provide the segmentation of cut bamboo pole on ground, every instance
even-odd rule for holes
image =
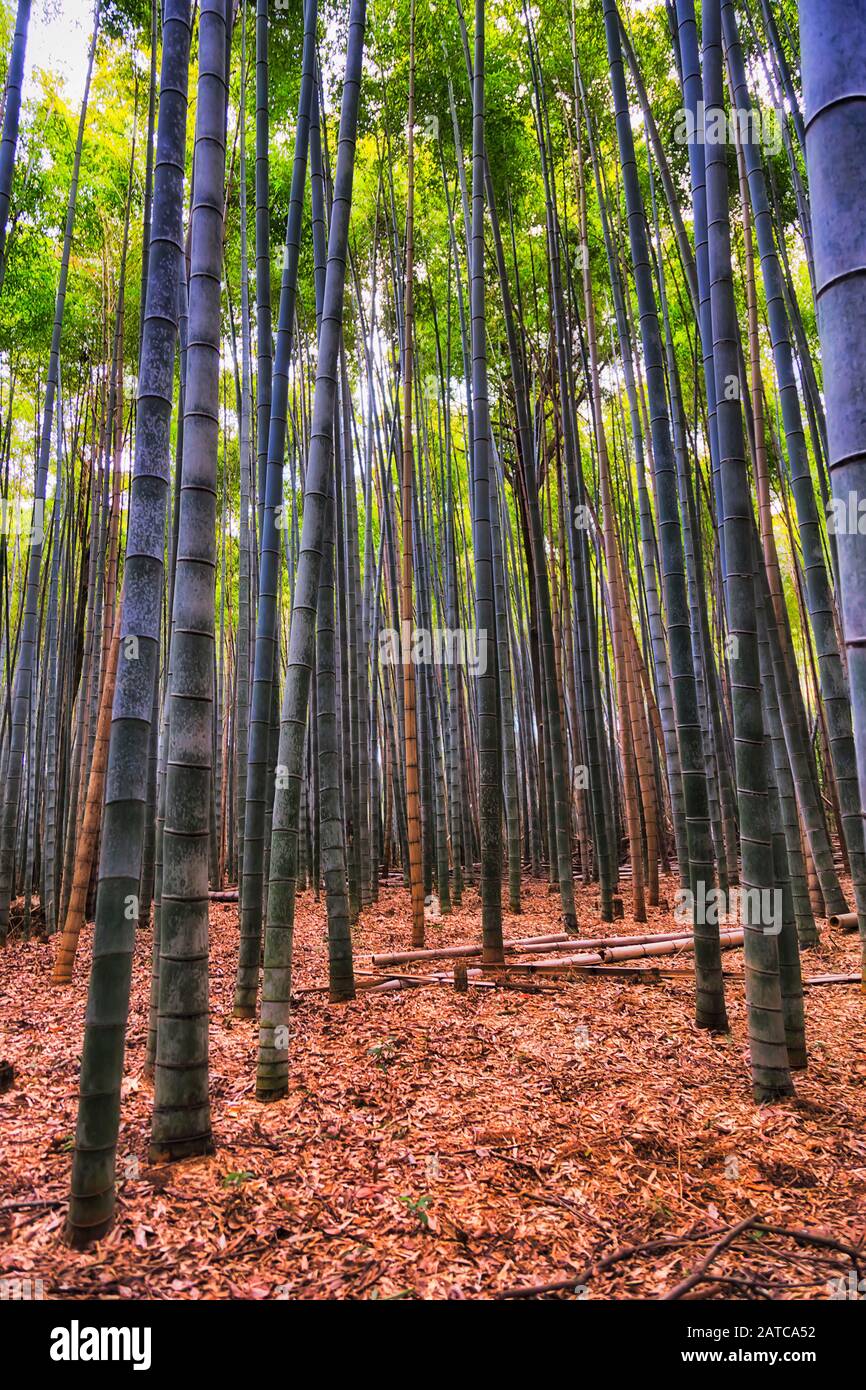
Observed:
[[[853,973],[849,974],[829,974],[803,978],[803,985],[810,986],[840,984],[848,984],[861,983],[863,976],[859,973]]]
[[[694,950],[693,938],[682,937],[671,940],[654,941],[644,944],[614,947],[596,952],[587,952],[550,961],[525,962],[514,968],[535,974],[555,973],[590,969],[607,965],[615,961],[634,960],[672,954],[682,951],[687,953]],[[415,976],[406,974],[390,977],[381,984],[372,986],[367,992],[381,992],[423,984],[453,983],[453,976],[444,971],[430,976]],[[721,949],[735,949],[743,944],[744,934],[743,929],[729,929],[720,931]],[[466,971],[469,983],[483,978],[485,971],[478,967]],[[499,970],[508,970],[506,965]]]
[[[857,930],[858,922],[858,917],[856,912],[847,912],[833,915],[828,918],[831,929],[840,929],[843,931],[852,933]]]
[[[391,953],[381,953],[372,955],[373,964],[386,966],[410,963],[416,961],[443,959],[457,959],[481,954],[481,943],[477,945],[469,945],[413,950]],[[503,943],[504,949],[512,950],[529,946],[551,946],[562,943],[580,944],[563,932],[549,935],[511,940]]]
[[[626,935],[615,937],[573,939],[565,943],[548,946],[523,946],[517,949],[517,954],[538,954],[550,951],[570,950],[574,951],[591,950],[604,950],[621,947],[673,941],[689,940],[693,937],[691,930],[681,930],[667,933]]]
[[[694,939],[688,936],[671,940],[651,942],[632,946],[613,947],[592,953],[588,952],[551,961],[526,962],[523,969],[539,973],[564,970],[572,966],[577,967],[606,964],[614,961],[631,960],[694,951]],[[720,942],[723,949],[731,949],[743,945],[744,933],[742,929],[720,930]]]
[[[453,988],[458,992],[465,992],[465,988],[479,988],[486,989],[501,988],[533,993],[557,992],[554,986],[504,978],[491,979],[483,977],[486,972],[479,968],[465,972],[464,988],[460,988],[460,981],[452,975],[443,972],[432,976],[417,976],[405,974],[390,974],[385,977],[365,976],[365,972],[355,972],[358,979],[358,989],[366,994],[394,992],[407,988],[438,986]]]
[[[574,951],[590,950],[691,938],[691,932],[686,929],[667,933],[650,933],[596,938],[590,937],[577,939],[563,934],[511,940],[504,943],[504,950],[521,954],[568,949]],[[375,954],[371,957],[373,965],[382,966],[408,964],[417,961],[469,958],[481,955],[481,944],[434,948],[425,950]]]

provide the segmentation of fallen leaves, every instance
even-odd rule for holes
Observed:
[[[588,1297],[656,1297],[685,1280],[726,1231],[753,1214],[776,1226],[809,1229],[856,1248],[866,1229],[866,1096],[862,998],[856,986],[831,986],[806,992],[810,1071],[797,1077],[797,1100],[757,1111],[750,1097],[742,981],[727,981],[732,1036],[724,1039],[696,1030],[688,975],[642,985],[608,976],[565,983],[542,995],[476,989],[463,996],[442,985],[370,995],[336,1006],[319,992],[327,977],[323,903],[304,893],[298,902],[289,1098],[266,1108],[253,1098],[257,1024],[231,1019],[238,928],[236,904],[211,904],[212,997],[211,1056],[216,1155],[157,1168],[147,1162],[152,1089],[144,1074],[151,934],[142,930],[137,944],[123,1096],[117,1226],[92,1252],[72,1253],[62,1244],[91,934],[84,932],[74,985],[60,993],[49,984],[55,945],[14,940],[0,959],[0,1016],[16,1085],[0,1098],[0,1275],[40,1277],[49,1298],[477,1298],[588,1275]],[[714,1257],[706,1279],[682,1296],[824,1298],[847,1255],[746,1229]],[[354,930],[358,963],[370,969],[370,953],[407,947],[408,894],[389,885]],[[506,936],[521,937],[558,930],[557,902],[540,882],[525,882],[523,915],[505,918]],[[462,907],[429,928],[430,944],[459,945],[480,938],[478,893],[468,888]],[[835,936],[807,956],[806,974],[856,969],[857,939]],[[602,935],[589,891],[577,886],[582,931]],[[646,930],[665,931],[671,915],[652,908]],[[634,931],[627,893],[622,933]],[[725,966],[736,975],[742,958],[733,952]]]

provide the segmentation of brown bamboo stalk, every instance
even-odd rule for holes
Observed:
[[[76,952],[81,929],[84,923],[87,897],[97,845],[103,802],[112,708],[120,642],[120,615],[118,611],[113,624],[101,696],[84,812],[77,841],[72,887],[61,939],[52,974],[52,984],[59,985],[71,983]]]

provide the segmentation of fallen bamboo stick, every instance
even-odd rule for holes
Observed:
[[[533,973],[554,973],[583,970],[606,965],[613,961],[630,960],[673,954],[678,951],[690,952],[694,950],[694,938],[675,938],[677,939],[635,946],[611,948],[602,952],[581,954],[556,960],[526,962],[518,966],[499,965],[493,969],[506,970],[510,968]],[[431,976],[401,975],[389,975],[383,983],[370,986],[367,992],[391,990],[408,986],[439,983],[453,984],[454,976],[446,972],[438,972]],[[733,949],[743,944],[744,934],[743,929],[728,929],[720,932],[721,949]],[[477,981],[485,976],[485,968],[476,967],[466,972],[469,982]]]
[[[560,970],[571,966],[580,967],[620,960],[630,960],[672,954],[681,951],[694,951],[694,939],[690,937],[641,945],[612,948],[594,953],[586,953],[551,961],[527,962],[524,968],[542,973]],[[742,929],[720,930],[720,942],[723,949],[731,949],[743,944],[744,934]]]
[[[518,954],[542,953],[564,949],[575,951],[603,949],[654,942],[684,939],[690,939],[692,934],[687,928],[676,931],[605,937],[573,938],[564,933],[503,942],[504,950]],[[417,961],[469,958],[482,955],[482,945],[476,944],[393,953],[373,954],[371,958],[374,965],[383,966],[407,964]]]
[[[840,984],[859,983],[863,980],[860,973],[853,973],[849,974],[830,974],[803,978],[803,984],[808,986],[834,984]]]
[[[858,925],[858,916],[856,912],[847,912],[830,916],[829,921],[829,926],[833,929],[840,929],[846,932],[852,932],[856,930]]]
[[[528,945],[516,949],[516,954],[532,954],[562,950],[601,950],[618,947],[692,938],[692,930],[680,930],[667,933],[654,933],[627,935],[612,937],[572,939],[566,942],[546,947],[542,946]]]
[[[367,990],[375,988],[386,982],[398,981],[410,986],[431,984],[443,982],[440,976],[415,975],[393,971],[381,971],[371,972],[355,970],[355,977],[361,981],[360,987]],[[367,979],[371,983],[366,983]]]
[[[389,975],[383,980],[372,977],[369,983],[364,982],[360,986],[364,993],[393,992],[407,988],[436,985],[454,987],[454,977],[444,972],[433,976],[422,976],[402,974]],[[513,981],[505,979],[494,980],[479,978],[482,973],[479,969],[467,973],[467,987],[487,989],[502,988],[532,993],[555,992],[554,987],[522,981]],[[364,974],[357,971],[355,975]]]
[[[558,968],[558,962],[550,962],[552,969],[544,974],[549,978],[560,972],[565,977],[596,978],[609,977],[633,980],[694,979],[695,972],[693,967],[667,967],[650,965],[606,964],[569,965]],[[516,974],[533,971],[534,966],[511,963],[505,963],[500,965],[488,965],[484,967],[485,972],[498,971]],[[723,978],[727,980],[741,979],[739,972],[723,972]]]
[[[457,959],[481,954],[482,946],[474,945],[434,948],[371,955],[373,964],[386,966],[406,964],[416,961],[442,959]],[[561,943],[583,944],[576,942],[564,932],[550,935],[512,940],[503,943],[505,950],[524,948],[529,944],[551,946]]]

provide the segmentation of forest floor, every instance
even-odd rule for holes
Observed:
[[[835,1278],[856,1289],[849,1246],[865,1245],[858,1275],[866,1275],[866,1035],[858,985],[813,986],[805,992],[810,1069],[796,1077],[796,1099],[756,1108],[750,1092],[741,949],[723,955],[731,1035],[711,1036],[693,1024],[693,980],[686,975],[645,983],[601,977],[556,985],[549,993],[423,986],[335,1005],[314,990],[328,979],[323,905],[306,892],[298,902],[289,1098],[269,1107],[254,1100],[257,1024],[231,1018],[238,929],[236,905],[212,904],[211,1066],[215,1156],[157,1168],[147,1162],[152,1089],[144,1075],[151,932],[142,930],[136,947],[118,1166],[120,1185],[116,1226],[91,1252],[73,1253],[62,1243],[92,930],[83,933],[73,987],[58,992],[49,982],[56,944],[14,939],[0,957],[0,1055],[15,1065],[15,1086],[0,1097],[0,1277],[41,1279],[45,1298],[485,1298],[567,1280],[590,1298],[660,1298],[693,1272],[737,1223],[753,1218],[685,1297],[744,1298],[828,1298]],[[356,965],[370,970],[369,952],[408,948],[409,900],[402,887],[386,887],[355,929]],[[525,880],[523,914],[505,919],[506,938],[559,931],[558,901],[541,882]],[[857,937],[832,934],[822,922],[822,946],[803,955],[805,976],[859,969]],[[481,933],[478,891],[467,889],[462,906],[428,931],[428,945],[477,942]],[[598,921],[595,891],[577,886],[581,935],[611,935]],[[645,928],[634,925],[625,892],[625,917],[612,932],[671,930],[671,912],[652,908]],[[798,1239],[760,1228],[756,1222],[800,1232]],[[657,964],[690,966],[689,956]]]

